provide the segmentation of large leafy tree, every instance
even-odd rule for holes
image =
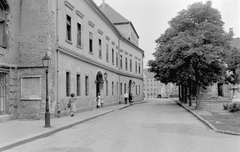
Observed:
[[[183,85],[188,85],[190,81],[195,84],[197,92],[197,99],[199,93],[200,87],[205,87],[217,81],[221,78],[223,66],[223,60],[226,56],[226,52],[230,49],[230,44],[231,36],[222,29],[224,24],[221,18],[220,12],[216,9],[212,8],[212,4],[210,0],[205,3],[199,2],[188,6],[188,8],[181,11],[169,23],[170,27],[156,40],[157,45],[156,50],[153,54],[156,59],[148,61],[149,71],[155,73],[155,78],[164,83],[168,83],[170,82]],[[197,100],[197,109],[199,101]]]

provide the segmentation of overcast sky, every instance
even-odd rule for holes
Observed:
[[[132,22],[140,38],[139,41],[139,47],[145,51],[144,68],[147,68],[147,61],[154,58],[152,55],[153,52],[155,52],[156,45],[155,40],[169,27],[168,22],[174,17],[183,9],[187,9],[187,6],[192,4],[195,2],[206,2],[206,0],[105,0],[105,3],[109,4],[110,6],[127,19]],[[233,27],[233,32],[234,30],[235,37],[240,37],[240,0],[212,0],[212,6],[221,12],[222,20],[225,24],[224,27],[225,31],[228,31],[229,27]],[[104,0],[93,0],[99,6]]]

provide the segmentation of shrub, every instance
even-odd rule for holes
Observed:
[[[226,110],[228,109],[228,104],[223,104],[223,109]]]
[[[240,111],[240,102],[233,102],[231,103],[223,104],[223,107],[224,109],[229,111],[230,112],[236,112]]]

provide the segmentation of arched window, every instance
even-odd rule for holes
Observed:
[[[7,39],[8,36],[7,29],[7,18],[9,10],[9,6],[6,0],[0,0],[0,46],[5,48],[6,47],[8,46],[7,41],[8,37]]]

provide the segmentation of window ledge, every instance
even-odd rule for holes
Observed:
[[[65,39],[66,42],[72,45],[73,44],[72,41]]]
[[[90,52],[88,53],[93,55],[93,52],[89,51]]]
[[[37,101],[42,100],[42,98],[20,98],[21,101],[28,101],[32,100]]]
[[[82,46],[80,45],[76,45],[77,48],[82,49]]]

